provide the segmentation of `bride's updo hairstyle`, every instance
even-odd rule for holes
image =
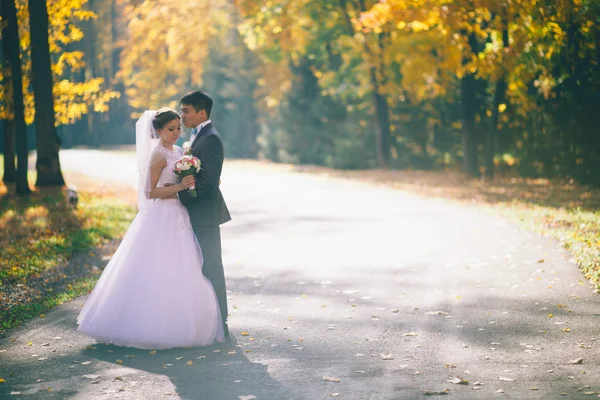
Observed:
[[[156,113],[153,118],[152,123],[153,127],[152,138],[158,138],[157,131],[163,129],[165,125],[172,121],[176,119],[180,119],[180,115],[174,110],[170,108],[160,108]]]

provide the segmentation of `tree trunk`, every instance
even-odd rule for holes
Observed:
[[[376,138],[376,151],[379,168],[388,168],[391,150],[390,142],[389,115],[389,105],[386,96],[380,92],[382,85],[378,76],[373,52],[366,41],[363,46],[366,54],[372,60],[367,60],[373,63],[369,70],[375,113],[377,127]],[[347,0],[339,0],[350,37],[354,36],[355,32],[353,24],[347,9]],[[356,7],[359,12],[366,12],[367,8],[364,1],[360,1]],[[380,34],[379,41],[380,50],[379,54],[383,54],[382,48],[384,45]],[[379,70],[383,77],[383,67]],[[382,67],[382,61],[379,59],[379,66]]]
[[[389,168],[390,150],[389,112],[389,106],[387,102],[387,98],[378,91],[380,91],[378,81],[373,67],[371,70],[371,82],[373,89],[373,95],[376,114],[377,129],[376,138],[376,145],[378,164],[380,168]]]
[[[20,58],[20,43],[17,20],[17,15],[14,0],[0,0],[2,16],[6,23],[3,28],[2,37],[7,43],[7,58],[10,64],[11,70],[11,78],[13,98],[14,122],[14,129],[16,140],[17,163],[16,178],[16,191],[18,195],[28,195],[31,191],[27,180],[28,164],[28,150],[25,119],[24,118],[23,90],[22,83],[22,74]]]
[[[4,132],[4,151],[4,173],[2,179],[4,183],[14,183],[16,180],[15,151],[15,141],[14,120],[8,118],[4,120],[3,134]]]
[[[461,81],[461,103],[462,125],[463,168],[463,172],[472,177],[479,177],[478,146],[475,130],[475,116],[476,112],[475,97],[475,90],[474,86],[475,80],[472,74],[466,74]]]
[[[5,78],[5,108],[6,118],[4,121],[3,131],[4,159],[4,174],[2,180],[6,183],[14,183],[16,179],[15,152],[15,142],[14,121],[12,99],[12,91],[9,83],[11,74],[10,69],[8,44],[8,40],[3,32],[4,41],[2,39],[2,71]]]
[[[505,67],[502,65],[498,67],[501,69],[501,74],[496,83],[492,108],[492,112],[490,126],[487,132],[485,146],[485,174],[487,178],[493,179],[494,175],[494,158],[496,147],[496,141],[499,134],[499,123],[500,113],[499,106],[504,103],[507,88]],[[506,11],[503,20],[503,48],[506,49],[509,45],[509,34],[507,24]]]
[[[53,89],[48,37],[48,31],[49,25],[46,1],[28,1],[31,39],[32,78],[35,106],[35,123],[37,158],[36,166],[37,172],[36,186],[62,186],[65,182],[61,171],[58,153],[59,144],[55,124]]]
[[[477,87],[474,74],[466,71],[461,80],[461,89],[460,96],[461,108],[462,130],[463,164],[463,171],[469,176],[478,178],[480,175],[478,157],[478,144],[475,127],[475,118],[477,111]],[[476,52],[477,43],[474,34],[469,34],[469,41],[472,51]],[[464,61],[465,65],[469,60],[466,56]]]

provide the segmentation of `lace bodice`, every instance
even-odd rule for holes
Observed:
[[[166,183],[178,183],[180,180],[179,176],[173,172],[173,168],[177,160],[181,158],[183,154],[183,150],[178,146],[174,146],[173,150],[169,150],[165,148],[159,143],[156,147],[154,151],[158,152],[164,156],[167,162],[167,166],[162,171],[157,184],[157,187],[164,187]]]

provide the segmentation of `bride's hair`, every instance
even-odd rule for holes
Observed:
[[[169,108],[160,108],[156,113],[153,118],[152,122],[153,128],[152,136],[157,138],[158,136],[157,131],[163,129],[165,125],[172,121],[176,119],[180,119],[180,115],[173,109]]]

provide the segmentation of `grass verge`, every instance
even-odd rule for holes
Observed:
[[[0,331],[17,326],[25,320],[42,314],[51,307],[90,291],[99,274],[98,264],[103,262],[101,253],[109,251],[112,243],[123,235],[136,213],[136,208],[128,195],[123,196],[121,191],[130,189],[117,188],[113,185],[102,185],[83,177],[67,176],[69,182],[77,181],[79,200],[78,208],[67,206],[63,192],[59,189],[37,189],[29,196],[20,198],[14,195],[14,188],[0,184],[0,292]]]

